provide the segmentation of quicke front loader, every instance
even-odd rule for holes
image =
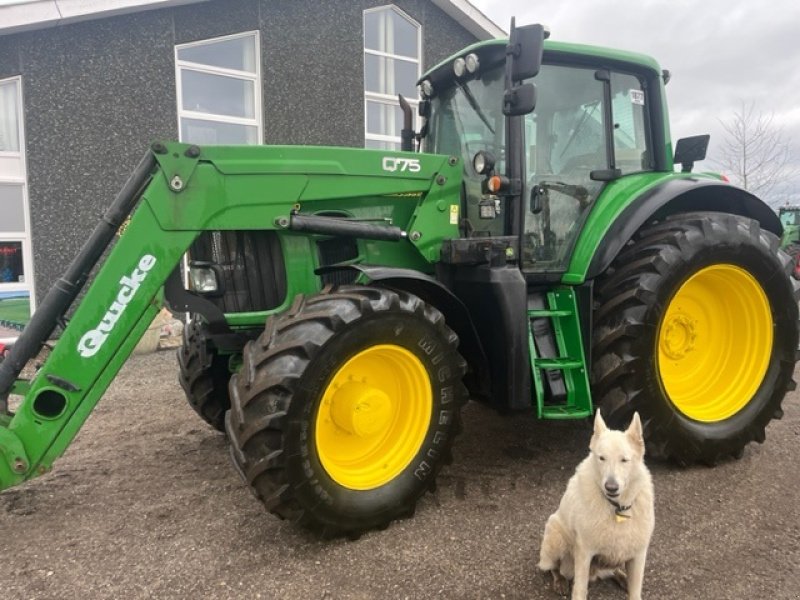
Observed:
[[[474,44],[433,68],[420,80],[421,131],[413,132],[411,110],[405,101],[402,151],[312,147],[225,147],[156,142],[147,153],[64,276],[52,288],[0,367],[0,490],[44,473],[66,449],[165,301],[173,311],[192,313],[179,354],[180,379],[191,405],[212,426],[227,432],[234,465],[267,510],[324,534],[357,534],[410,513],[446,462],[468,396],[507,412],[533,408],[542,419],[586,418],[599,406],[609,424],[624,426],[636,410],[642,415],[649,454],[686,463],[740,455],[749,441],[761,442],[792,381],[798,337],[797,293],[787,273],[792,263],[778,248],[782,225],[762,200],[709,174],[692,174],[693,162],[704,157],[707,135],[681,140],[673,157],[664,89],[669,75],[648,57],[616,50],[550,42],[541,26],[512,27],[511,38]],[[60,326],[58,342],[29,381],[19,375]],[[111,246],[83,298],[76,302],[89,274]],[[189,285],[184,285],[182,258],[189,253]]]

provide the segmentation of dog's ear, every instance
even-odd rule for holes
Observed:
[[[637,411],[635,412],[626,433],[631,442],[640,447],[643,452],[644,448],[643,431],[640,417]]]
[[[598,409],[595,414],[594,425],[594,435],[599,435],[606,431],[607,431],[607,427],[602,417],[600,409]]]

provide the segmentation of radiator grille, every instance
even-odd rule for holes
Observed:
[[[267,310],[278,306],[283,302],[286,292],[286,275],[282,250],[276,233],[271,231],[214,231],[201,234],[190,248],[190,256],[192,260],[213,262],[221,267],[223,273],[224,296],[210,299],[225,312],[232,313]]]
[[[359,254],[356,240],[349,238],[331,238],[317,242],[319,257],[319,265],[324,266],[336,264],[357,258]],[[322,274],[321,278],[324,284],[344,285],[354,283],[358,275],[355,271],[348,269],[346,270],[339,270]]]

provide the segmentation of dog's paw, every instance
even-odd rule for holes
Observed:
[[[616,583],[622,590],[627,592],[628,584],[627,575],[625,570],[621,568],[614,569],[610,579]]]
[[[570,592],[570,582],[562,575],[556,571],[551,571],[552,575],[552,586],[554,591],[558,594],[563,597],[567,597]]]
[[[570,581],[562,575],[557,567],[551,570],[544,570],[538,567],[537,570],[539,572],[545,586],[550,586],[557,595],[564,597],[568,597],[570,593]]]
[[[566,597],[569,596],[569,580],[560,573],[556,573],[554,570],[553,575],[553,591],[560,596]]]

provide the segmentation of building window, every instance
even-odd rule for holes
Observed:
[[[0,342],[8,342],[16,338],[29,320],[34,303],[29,209],[28,205],[22,101],[22,83],[20,77],[0,80],[0,216],[0,306]]]
[[[263,138],[261,98],[259,39],[257,31],[176,46],[176,76],[180,141],[201,144],[260,144]]]
[[[365,144],[367,148],[399,150],[402,125],[402,113],[396,96],[401,93],[416,111],[418,100],[416,81],[420,78],[421,58],[421,26],[393,5],[364,11],[364,70],[365,92]]]
[[[0,153],[20,153],[19,111],[19,88],[18,80],[8,80],[4,81],[0,81]]]

